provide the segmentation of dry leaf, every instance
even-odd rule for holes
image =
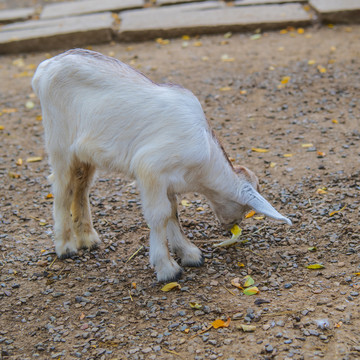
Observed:
[[[85,313],[84,315],[83,311],[79,317],[80,320],[83,320],[85,317]]]
[[[229,327],[231,320],[229,317],[225,323],[223,320],[219,319],[215,320],[212,324],[212,326],[216,329],[218,328]]]
[[[243,288],[240,283],[240,278],[238,277],[231,280],[231,285],[240,289],[243,290]]]
[[[4,126],[2,125],[0,125],[0,130],[4,130]]]
[[[50,193],[46,195],[46,199],[52,199],[54,197],[53,194]]]
[[[308,148],[313,147],[313,144],[311,143],[308,143],[300,145],[304,148]]]
[[[174,289],[181,289],[180,283],[179,285],[177,282],[172,282],[170,283],[169,283],[162,287],[161,290],[162,291],[166,292],[170,291]]]
[[[284,153],[283,157],[288,158],[293,156],[293,154],[289,153],[285,154]]]
[[[256,330],[256,326],[255,325],[251,325],[239,324],[241,325],[237,325],[237,327],[239,330],[243,330],[245,332],[254,332]]]
[[[20,158],[18,158],[16,162],[16,165],[21,166],[23,164],[23,160]]]

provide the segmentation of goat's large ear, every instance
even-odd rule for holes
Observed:
[[[249,206],[258,213],[261,213],[272,218],[286,223],[292,225],[291,220],[287,218],[282,215],[263,197],[255,190],[252,185],[248,183],[243,186],[240,192],[240,202]]]

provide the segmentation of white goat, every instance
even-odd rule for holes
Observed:
[[[150,262],[155,268],[158,281],[172,281],[181,275],[181,268],[169,253],[168,247],[180,257],[183,266],[201,266],[203,262],[202,252],[183,235],[177,216],[177,193],[198,192],[205,195],[222,224],[227,228],[241,221],[245,213],[251,208],[272,218],[291,224],[290,220],[280,214],[259,194],[257,177],[249,170],[244,167],[233,168],[220,144],[211,130],[198,100],[191,92],[179,86],[166,84],[156,84],[139,72],[117,60],[92,51],[77,49],[66,52],[41,63],[34,76],[32,85],[41,102],[46,145],[53,173],[55,247],[58,256],[63,258],[73,255],[80,248],[93,248],[100,242],[99,237],[93,227],[89,205],[89,188],[96,168],[121,172],[135,179],[140,190],[145,219],[150,227]]]

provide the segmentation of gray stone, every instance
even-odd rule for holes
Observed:
[[[0,23],[9,23],[17,21],[23,21],[28,19],[35,14],[35,9],[33,8],[20,8],[16,9],[12,9],[4,10],[0,11]]]
[[[87,14],[111,11],[115,12],[125,10],[138,8],[143,6],[143,0],[83,0],[85,1],[65,2],[57,3],[46,5],[43,10],[40,17],[42,19],[58,18],[60,17],[75,16]]]
[[[119,39],[125,41],[136,41],[161,37],[174,37],[184,35],[208,34],[215,33],[233,31],[244,31],[253,30],[259,28],[266,30],[278,28],[291,25],[294,26],[305,26],[311,23],[310,15],[299,4],[270,5],[231,7],[227,6],[222,3],[214,1],[208,1],[203,3],[176,5],[167,7],[153,8],[129,11],[125,11],[120,14],[121,22],[118,34]]]
[[[113,18],[111,13],[106,13],[94,14],[60,19],[48,20],[36,20],[13,24],[3,26],[0,30],[0,53],[11,53],[33,51],[41,51],[62,48],[67,48],[92,44],[108,42],[112,40],[112,30]]]
[[[309,2],[318,14],[321,21],[325,22],[340,23],[360,23],[360,0],[311,0]]]

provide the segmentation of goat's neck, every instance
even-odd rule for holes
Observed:
[[[212,146],[210,159],[202,179],[202,191],[207,198],[214,203],[222,202],[226,199],[231,200],[235,200],[237,198],[239,183],[239,179],[234,170],[225,153],[219,144],[216,141]]]

